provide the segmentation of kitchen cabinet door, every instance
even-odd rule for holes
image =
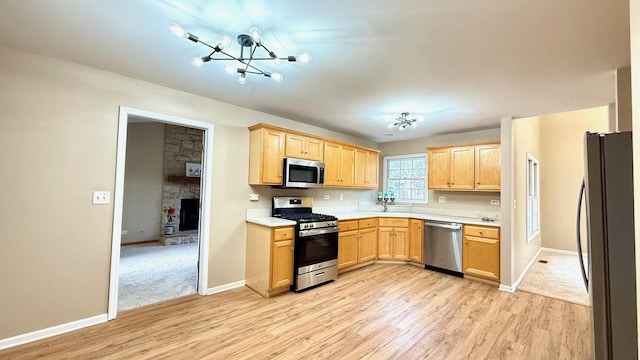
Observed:
[[[428,151],[428,189],[449,189],[451,170],[451,153],[449,148],[444,148],[442,149],[432,149]]]
[[[272,271],[271,274],[271,289],[279,288],[288,286],[292,284],[293,274],[293,239],[286,240],[274,241],[273,240],[271,266]]]
[[[451,166],[450,185],[450,189],[465,190],[474,190],[475,186],[474,182],[475,178],[474,166],[475,162],[474,160],[475,154],[473,146],[468,146],[464,147],[459,147],[451,148]]]
[[[278,185],[282,184],[282,172],[284,153],[284,146],[285,132],[267,128],[260,128],[251,131],[250,137],[249,180],[249,185]]]
[[[474,276],[496,281],[500,281],[500,252],[499,229],[494,227],[488,227],[465,225],[463,229],[463,273]]]
[[[348,146],[329,142],[325,142],[324,158],[325,166],[325,186],[346,187],[353,187],[354,183],[354,172],[355,148]]]
[[[411,219],[410,223],[409,256],[410,261],[418,263],[423,264],[424,229],[423,227],[424,223],[424,220]]]
[[[287,157],[299,158],[311,160],[322,161],[323,159],[324,145],[324,141],[317,139],[301,135],[286,133],[286,140],[285,153]]]
[[[500,174],[500,170],[501,166],[500,161],[500,144],[477,145],[475,148],[475,190],[494,190],[498,191],[501,189]]]
[[[378,233],[377,228],[368,228],[359,230],[358,247],[358,263],[362,263],[378,259],[377,258],[377,253]]]
[[[338,243],[338,270],[358,264],[358,230],[352,230],[350,231],[339,232]]]
[[[391,260],[393,257],[392,250],[393,228],[383,227],[378,227],[378,242],[377,251],[378,259],[383,260]]]
[[[409,228],[394,228],[392,235],[392,260],[408,260],[409,256]]]
[[[364,188],[378,188],[378,169],[379,155],[377,152],[366,150],[367,149],[355,148],[355,163],[354,186]]]

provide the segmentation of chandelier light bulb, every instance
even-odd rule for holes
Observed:
[[[403,125],[399,126],[399,131],[403,131],[405,127],[406,126]]]
[[[218,48],[219,47],[222,49],[228,47],[231,43],[231,38],[228,36],[224,36],[218,44]]]
[[[282,74],[275,72],[271,74],[271,78],[276,81],[278,82],[282,82],[283,78]]]
[[[205,61],[203,60],[206,58],[194,57],[191,61],[192,66],[197,67],[201,67]]]
[[[249,34],[253,40],[257,43],[260,43],[260,32],[258,28],[256,27],[251,27],[249,30]]]
[[[244,85],[246,82],[246,75],[247,74],[243,73],[239,76],[238,80],[239,84]]]
[[[186,37],[186,34],[182,27],[175,23],[171,23],[169,26],[169,29],[177,36],[182,37]]]
[[[312,56],[308,53],[303,53],[295,57],[298,62],[304,63],[308,63],[312,60]]]
[[[279,58],[274,58],[273,60],[276,65],[280,66],[282,64],[282,60]]]

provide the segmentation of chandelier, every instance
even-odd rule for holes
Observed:
[[[403,131],[406,128],[410,126],[410,127],[415,128],[417,127],[417,119],[415,118],[410,119],[408,118],[409,114],[408,112],[404,112],[400,114],[400,116],[395,119],[395,122],[388,124],[388,128],[398,127],[399,131]]]
[[[217,45],[213,46],[201,40],[195,35],[189,32],[185,32],[179,25],[173,23],[169,25],[170,30],[179,37],[183,37],[193,42],[202,44],[212,49],[211,53],[203,57],[194,57],[191,62],[194,67],[200,67],[205,63],[214,60],[236,61],[235,66],[226,66],[225,71],[232,74],[236,73],[239,74],[238,81],[241,85],[245,83],[247,74],[253,74],[265,76],[279,82],[284,79],[281,73],[264,71],[255,64],[256,61],[263,61],[268,60],[278,65],[284,62],[295,62],[308,63],[312,58],[310,54],[305,53],[295,56],[278,57],[274,52],[270,50],[262,43],[258,27],[251,27],[248,34],[241,34],[237,36],[237,41],[241,47],[239,56],[234,56],[223,50],[231,44],[231,40],[228,36],[224,36]],[[267,54],[261,57],[255,57],[255,51],[261,49]],[[217,54],[222,57],[214,57]]]

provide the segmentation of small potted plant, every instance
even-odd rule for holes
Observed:
[[[164,215],[162,219],[163,220],[164,232],[166,235],[173,234],[174,229],[172,223],[175,217],[176,209],[173,207],[164,207],[163,210],[163,215]]]

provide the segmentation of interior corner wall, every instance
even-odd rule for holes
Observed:
[[[513,139],[512,148],[513,195],[514,207],[511,223],[512,228],[511,235],[513,276],[517,279],[541,247],[540,234],[528,242],[527,229],[527,160],[528,153],[540,161],[540,175],[545,169],[545,164],[541,157],[540,117],[513,119],[512,126]]]
[[[154,122],[146,122],[142,123],[129,123],[127,133],[127,145],[125,167],[122,230],[127,232],[121,238],[123,244],[141,241],[158,240],[160,233],[162,198],[163,168],[164,138],[165,134],[165,124]]]
[[[597,132],[607,132],[609,127],[609,106],[600,107],[569,112],[540,116],[540,124],[541,152],[540,163],[541,235],[543,247],[571,251],[577,251],[576,238],[576,213],[579,190],[584,174],[584,135],[586,131]],[[587,234],[584,228],[582,233]],[[586,249],[585,243],[582,249]]]

